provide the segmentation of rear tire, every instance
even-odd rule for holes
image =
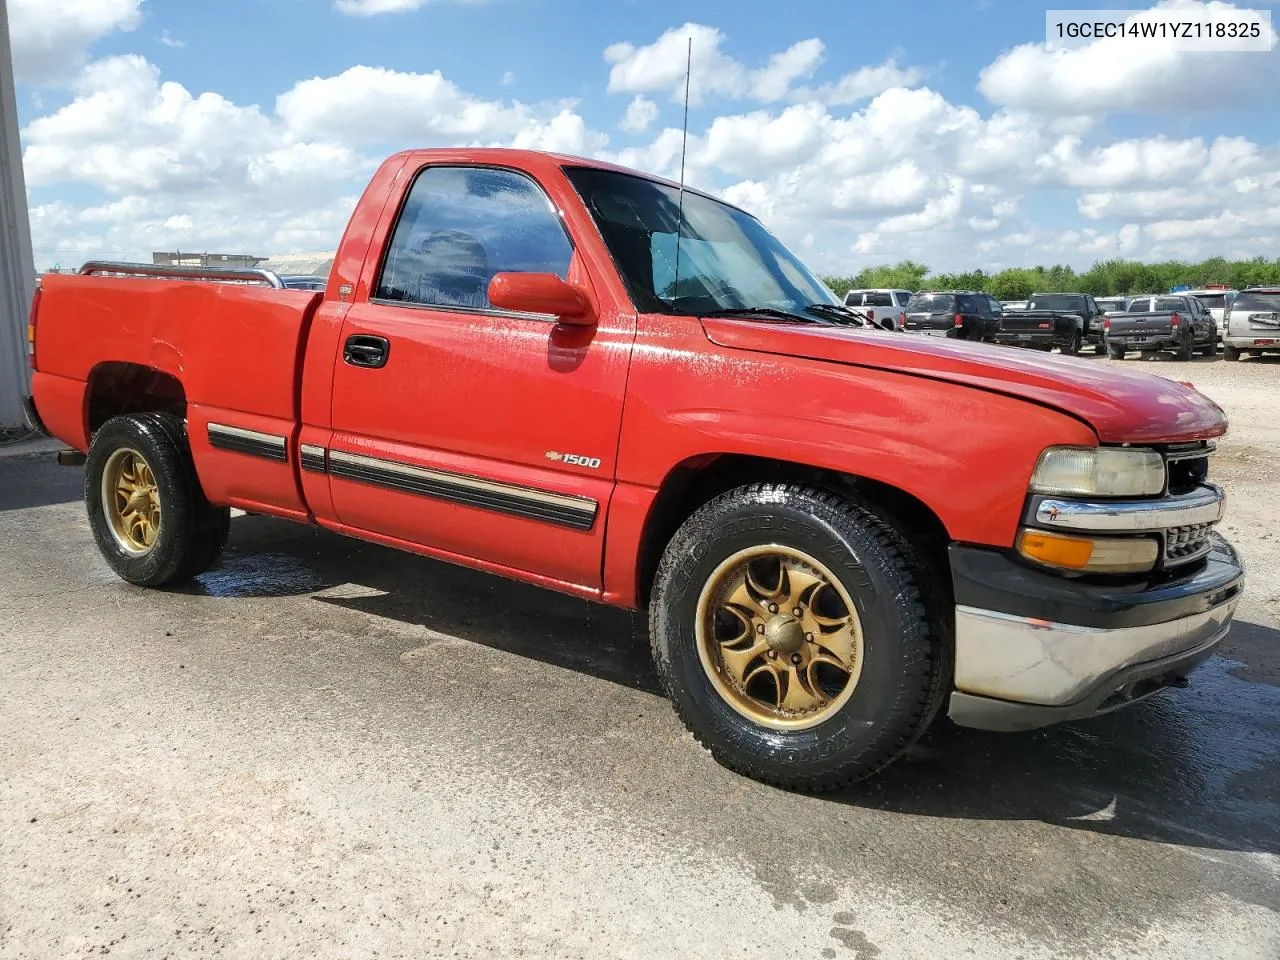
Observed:
[[[112,418],[95,433],[86,461],[85,499],[91,528],[103,558],[122,579],[140,586],[158,587],[192,578],[215,564],[225,545],[229,529],[229,509],[212,506],[205,497],[195,473],[182,422],[169,414],[148,413]]]
[[[1122,345],[1106,344],[1105,348],[1109,358],[1122,361],[1126,359],[1126,351]]]
[[[903,548],[901,537],[867,509],[834,494],[803,486],[766,484],[734,489],[703,506],[681,526],[664,552],[650,605],[652,651],[657,673],[682,722],[722,765],[747,776],[786,789],[817,791],[836,789],[876,773],[901,755],[929,725],[943,700],[949,661],[940,618],[927,616],[917,560]]]
[[[1062,346],[1061,351],[1063,355],[1076,356],[1080,354],[1082,343],[1082,336],[1080,330],[1073,330],[1066,343]]]
[[[1184,362],[1188,362],[1192,360],[1194,356],[1194,336],[1189,328],[1176,352],[1176,360]]]
[[[1241,359],[1241,349],[1228,345],[1224,345],[1223,350],[1223,356],[1225,361],[1236,362]]]

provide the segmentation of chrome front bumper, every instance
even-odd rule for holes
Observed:
[[[986,704],[987,714],[1006,714],[1013,724],[994,724],[995,729],[1028,728],[1103,712],[1110,706],[1121,706],[1140,698],[1131,688],[1143,680],[1169,679],[1167,683],[1151,683],[1140,695],[1153,693],[1179,678],[1212,653],[1228,632],[1238,597],[1208,611],[1168,623],[1113,629],[1093,628],[1014,617],[991,611],[961,608],[956,611],[956,693],[963,696],[958,704],[953,696],[952,717],[963,723],[966,708],[971,715],[981,712],[971,700],[999,701],[1013,709],[1002,709],[999,703]],[[1017,705],[1028,705],[1032,710],[1018,711]]]
[[[1132,703],[1166,687],[1185,685],[1187,675],[1216,649],[1226,635],[1243,589],[1244,572],[1232,547],[1215,534],[1213,552],[1189,572],[1175,578],[1155,577],[1147,584],[1128,587],[1081,583],[1030,570],[997,552],[955,546],[950,553],[956,594],[954,687],[948,714],[960,725],[993,730],[1022,730],[1095,715]]]

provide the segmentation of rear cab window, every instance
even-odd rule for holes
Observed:
[[[1084,309],[1087,301],[1083,295],[1044,295],[1030,300],[1028,304],[1028,310],[1077,311]]]
[[[907,304],[907,311],[914,313],[940,313],[955,312],[956,297],[950,294],[915,294]]]

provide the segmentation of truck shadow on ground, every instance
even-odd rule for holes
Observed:
[[[1002,735],[963,730],[941,718],[902,761],[875,779],[828,798],[830,802],[919,816],[981,820],[1037,820],[1091,832],[1199,848],[1280,853],[1280,697],[1280,684],[1248,681],[1248,668],[1217,657],[1198,671],[1190,689],[1161,694],[1145,703],[1108,716],[1029,733]],[[647,617],[273,519],[243,516],[234,523],[230,549],[222,565],[199,579],[189,592],[235,597],[317,594],[316,601],[425,628],[494,649],[588,675],[659,697],[661,692],[649,660]],[[1280,645],[1280,629],[1241,622],[1232,637],[1238,657]],[[355,596],[331,588],[358,584]]]

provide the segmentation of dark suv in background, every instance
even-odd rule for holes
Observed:
[[[935,291],[915,293],[907,304],[905,330],[910,332],[968,340],[992,340],[1000,329],[1003,310],[1000,302],[985,293],[969,291]]]

